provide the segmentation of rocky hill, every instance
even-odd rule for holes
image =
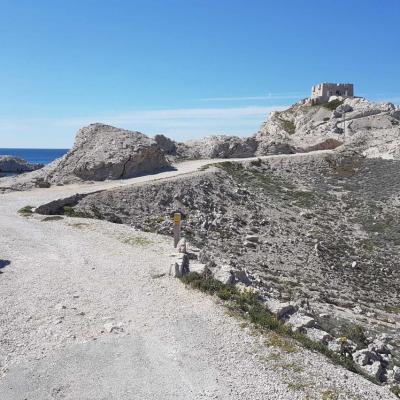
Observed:
[[[157,135],[153,140],[139,132],[134,132],[98,123],[90,125],[78,131],[74,146],[68,154],[42,169],[26,176],[0,181],[0,186],[15,189],[22,189],[39,186],[77,182],[84,180],[124,179],[140,174],[151,173],[163,168],[170,167],[170,163],[190,159],[239,158],[275,154],[286,154],[336,148],[341,147],[356,151],[368,157],[378,157],[392,159],[400,159],[400,108],[390,103],[374,103],[362,98],[336,98],[325,104],[314,105],[307,99],[303,100],[283,111],[272,113],[256,134],[246,138],[232,136],[216,135],[185,142],[176,142],[162,135]]]
[[[181,143],[173,141],[159,134],[156,139],[167,155],[174,160],[204,158],[243,158],[257,155],[286,154],[336,148],[340,146],[357,151],[369,157],[379,157],[393,159],[400,159],[400,108],[390,103],[375,103],[363,98],[342,98],[338,97],[327,103],[314,105],[309,99],[303,100],[283,111],[273,112],[261,126],[259,132],[252,136],[244,138],[234,136],[216,135]]]
[[[77,133],[73,148],[64,156],[38,171],[24,176],[9,179],[0,185],[17,189],[23,189],[37,186],[44,187],[55,184],[62,184],[85,181],[99,181],[109,179],[124,179],[143,174],[153,173],[162,169],[170,167],[170,163],[166,159],[164,153],[154,140],[139,132],[134,132],[98,123],[81,128]]]
[[[290,147],[297,152],[313,150],[314,147],[334,148],[342,144],[346,147],[354,149],[370,157],[377,157],[400,159],[400,108],[390,103],[375,103],[362,98],[337,98],[325,104],[313,105],[309,100],[303,100],[284,111],[272,113],[269,118],[261,127],[255,138],[259,144],[258,154],[273,153],[277,145]]]

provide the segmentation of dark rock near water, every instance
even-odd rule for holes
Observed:
[[[25,160],[17,157],[8,155],[3,155],[5,156],[0,156],[0,173],[18,173],[29,172],[37,170],[43,167],[43,164],[35,164],[29,163]]]

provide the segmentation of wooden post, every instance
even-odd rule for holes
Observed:
[[[343,115],[343,134],[345,140],[346,138],[346,112],[344,112]]]
[[[176,248],[181,236],[181,213],[177,212],[175,213],[174,214],[174,226],[173,230],[174,236],[174,248]]]

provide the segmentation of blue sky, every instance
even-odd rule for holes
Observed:
[[[400,26],[400,0],[289,0],[285,1],[237,0],[96,0],[0,0],[0,147],[71,147],[77,128],[92,122],[103,122],[153,135],[159,133],[181,140],[217,133],[248,135],[254,133],[270,111],[289,105],[308,94],[312,85],[321,82],[354,82],[356,94],[379,100],[389,100],[400,104],[400,54],[399,50]]]

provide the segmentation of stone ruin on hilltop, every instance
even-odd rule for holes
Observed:
[[[353,84],[349,83],[322,83],[316,85],[312,87],[311,94],[311,100],[313,104],[319,104],[328,102],[331,96],[343,97],[348,98],[354,97],[354,88]]]

